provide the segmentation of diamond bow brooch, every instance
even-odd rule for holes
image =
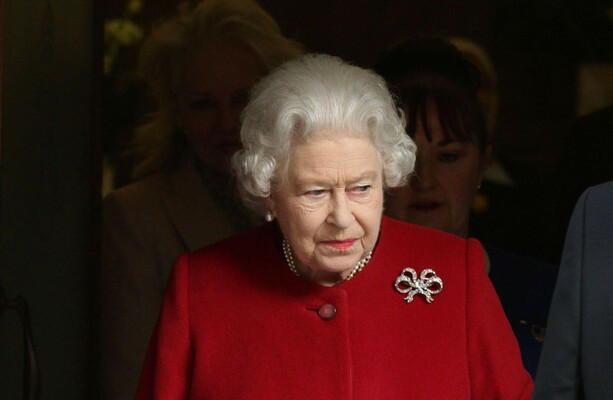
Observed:
[[[404,299],[407,303],[411,302],[416,294],[420,294],[424,296],[427,302],[431,303],[433,300],[432,296],[441,292],[443,288],[443,280],[437,276],[434,270],[430,269],[424,269],[421,273],[419,279],[418,279],[416,271],[411,268],[405,268],[397,278],[394,285],[396,290],[401,293],[407,295]]]

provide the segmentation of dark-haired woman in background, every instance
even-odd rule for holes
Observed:
[[[479,70],[464,58],[456,48],[445,40],[434,38],[420,38],[405,41],[381,54],[375,65],[375,71],[384,76],[402,104],[408,122],[406,132],[417,143],[418,151],[415,173],[411,178],[408,185],[391,191],[386,201],[386,214],[391,217],[445,231],[465,238],[470,236],[470,218],[473,202],[491,158],[492,149],[482,111],[477,97],[480,81]],[[549,305],[555,281],[555,270],[547,264],[486,246],[488,272],[519,342],[525,366],[533,376],[536,372]]]

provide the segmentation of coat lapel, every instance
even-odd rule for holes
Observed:
[[[231,235],[235,233],[223,214],[215,205],[211,197],[202,183],[190,157],[184,157],[179,166],[174,172],[168,175],[167,190],[162,190],[162,199],[167,210],[169,218],[188,251],[192,251]]]

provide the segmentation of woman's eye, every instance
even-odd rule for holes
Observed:
[[[353,188],[353,192],[358,193],[366,193],[371,189],[371,185],[361,185]]]
[[[456,153],[443,153],[439,154],[438,159],[440,162],[447,163],[451,163],[457,161],[460,157],[460,155]]]
[[[311,190],[306,193],[309,195],[315,197],[319,197],[325,194],[326,192],[326,190],[322,189],[317,189],[315,190]]]

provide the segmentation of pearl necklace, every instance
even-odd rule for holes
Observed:
[[[285,259],[289,268],[296,276],[300,277],[295,265],[291,251],[290,243],[285,239],[283,239],[282,246]],[[361,259],[356,265],[348,276],[344,279],[345,281],[349,280],[363,269],[370,260],[372,256],[372,251],[370,251],[367,256]]]

